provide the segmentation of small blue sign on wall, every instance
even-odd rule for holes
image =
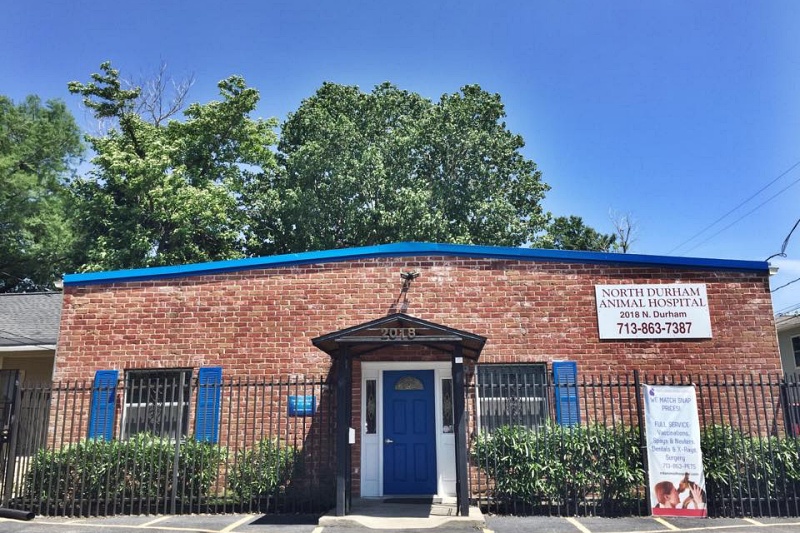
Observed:
[[[309,416],[314,414],[316,410],[316,397],[312,395],[307,395],[295,396],[293,395],[288,397],[288,416]]]

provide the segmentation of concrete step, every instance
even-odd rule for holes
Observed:
[[[354,499],[349,514],[342,516],[335,516],[332,512],[320,517],[319,526],[326,528],[345,527],[364,527],[374,529],[428,529],[442,527],[452,529],[479,530],[485,528],[486,523],[480,508],[470,507],[468,516],[458,516],[455,502],[436,500],[429,503],[420,503],[415,499],[409,499],[403,503],[401,498],[388,498],[389,502],[383,499]]]

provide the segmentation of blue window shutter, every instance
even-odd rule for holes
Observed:
[[[95,376],[92,391],[88,434],[88,438],[98,438],[106,440],[112,440],[115,418],[116,392],[119,370],[97,370]]]
[[[555,361],[553,364],[553,369],[555,388],[556,416],[558,424],[565,426],[572,426],[580,424],[580,419],[579,402],[577,384],[577,363],[573,361]]]
[[[222,367],[201,367],[198,374],[198,388],[195,427],[195,434],[196,440],[213,443],[217,443],[219,439],[222,373]]]

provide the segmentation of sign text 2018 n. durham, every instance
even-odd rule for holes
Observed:
[[[595,285],[599,333],[600,339],[647,339],[658,338],[671,339],[712,338],[709,308],[705,284],[669,284],[603,285]]]

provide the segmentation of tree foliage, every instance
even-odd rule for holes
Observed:
[[[568,250],[580,250],[610,252],[615,250],[616,235],[602,234],[590,227],[585,225],[581,217],[575,216],[555,218],[548,229],[547,236],[541,243],[541,247]]]
[[[187,106],[180,121],[172,118],[184,101],[192,80],[174,86],[175,98],[163,103],[169,84],[164,68],[143,89],[124,81],[110,63],[103,63],[88,83],[70,82],[69,91],[80,95],[95,117],[109,127],[105,133],[87,138],[95,154],[91,171],[71,185],[81,224],[79,248],[85,255],[83,270],[132,268],[407,241],[425,241],[514,246],[539,245],[576,249],[608,249],[614,241],[584,226],[580,218],[556,219],[554,225],[540,203],[548,189],[534,163],[522,156],[523,139],[507,129],[501,97],[470,84],[454,94],[445,94],[436,102],[386,83],[365,94],[357,87],[326,83],[283,122],[278,143],[276,120],[250,119],[260,94],[235,75],[219,83],[221,100]]]
[[[260,254],[279,253],[414,240],[519,246],[534,240],[545,227],[547,217],[540,205],[547,188],[533,162],[521,156],[522,138],[510,132],[503,121],[505,111],[499,95],[489,93],[476,86],[465,86],[459,93],[444,95],[437,103],[389,84],[380,85],[367,95],[356,87],[327,83],[308,99],[283,123],[278,151],[280,170],[267,182],[269,194],[254,194],[265,208],[261,213],[253,212],[253,219],[262,221],[268,231],[252,232],[251,251]]]
[[[6,97],[0,96],[0,234],[0,292],[38,290],[49,289],[65,270],[73,268],[73,233],[68,216],[68,199],[65,186],[83,149],[78,126],[62,101],[51,100],[44,103],[37,96],[29,96],[18,105]]]
[[[88,84],[70,82],[69,91],[84,96],[84,103],[98,119],[108,119],[114,126],[106,135],[87,137],[96,155],[92,161],[94,167],[88,175],[76,181],[73,187],[83,220],[82,243],[87,255],[85,270],[112,269],[175,264],[241,257],[246,252],[243,229],[247,225],[241,203],[243,190],[266,169],[274,167],[274,155],[270,148],[276,141],[274,121],[254,120],[249,117],[260,97],[257,90],[247,87],[242,77],[231,77],[218,83],[221,100],[204,104],[192,103],[184,112],[184,120],[148,121],[137,110],[140,88],[124,89],[118,72],[106,61]]]

